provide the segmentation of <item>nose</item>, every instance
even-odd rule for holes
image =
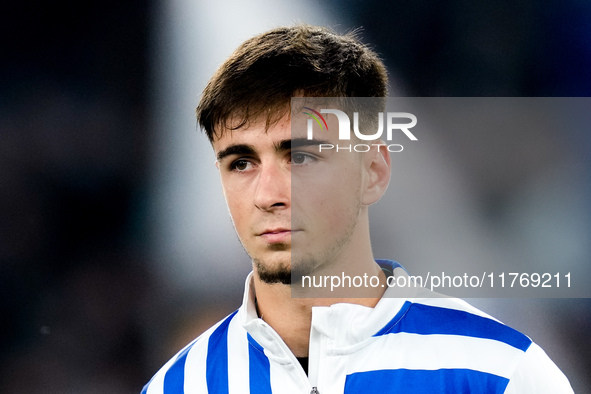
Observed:
[[[270,211],[286,209],[290,207],[291,193],[291,175],[290,171],[278,162],[272,162],[262,163],[259,174],[255,181],[257,182],[254,203],[257,208],[263,211]]]

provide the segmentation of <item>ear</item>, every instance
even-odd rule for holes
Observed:
[[[372,149],[364,155],[364,165],[366,176],[362,198],[362,204],[366,205],[370,205],[378,201],[384,194],[389,184],[391,172],[391,161],[389,152],[385,143],[380,141],[376,144],[372,144]]]

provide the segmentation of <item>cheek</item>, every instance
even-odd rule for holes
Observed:
[[[235,199],[228,203],[228,207],[232,222],[234,226],[236,232],[239,238],[243,242],[245,242],[252,226],[247,210],[247,208],[240,199]]]
[[[226,186],[222,180],[223,191],[228,209],[235,227],[238,230],[243,226],[244,218],[246,211],[247,203],[247,191],[236,187],[235,186],[231,188]]]
[[[315,227],[321,228],[328,233],[324,234],[328,236],[330,232],[348,225],[358,212],[360,206],[359,185],[358,180],[333,177],[328,179],[322,183],[309,187],[307,193],[298,193],[298,195],[292,195],[292,206],[293,218],[297,224],[299,218],[306,219],[312,223],[315,223]]]

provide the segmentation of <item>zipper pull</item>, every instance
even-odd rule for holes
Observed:
[[[311,393],[309,394],[319,394],[319,392],[317,388],[318,387],[313,387]]]

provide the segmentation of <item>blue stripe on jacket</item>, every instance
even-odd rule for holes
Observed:
[[[380,370],[354,373],[346,377],[344,394],[372,393],[389,394],[400,394],[404,393],[421,394],[447,393],[451,394],[466,393],[474,393],[499,394],[504,392],[509,381],[508,379],[488,373],[466,369],[415,370],[402,369],[394,370]]]
[[[250,394],[272,394],[270,379],[270,364],[269,360],[265,354],[263,347],[252,338],[250,334],[247,334],[249,345],[249,378]]]
[[[464,311],[431,306],[415,303],[411,305],[407,301],[401,310],[407,312],[401,317],[399,313],[374,336],[379,336],[394,333],[409,333],[425,335],[433,334],[456,335],[495,340],[506,344],[523,351],[527,350],[532,342],[527,336],[503,324],[492,319],[472,314]]]
[[[193,345],[189,346],[180,353],[175,361],[172,365],[167,371],[164,378],[163,387],[163,393],[184,393],[184,384],[185,366],[187,355],[192,347]]]
[[[208,346],[208,350],[206,362],[206,380],[209,394],[229,394],[228,379],[228,345],[227,343],[228,329],[230,322],[237,312],[237,310],[225,319],[209,337]]]

